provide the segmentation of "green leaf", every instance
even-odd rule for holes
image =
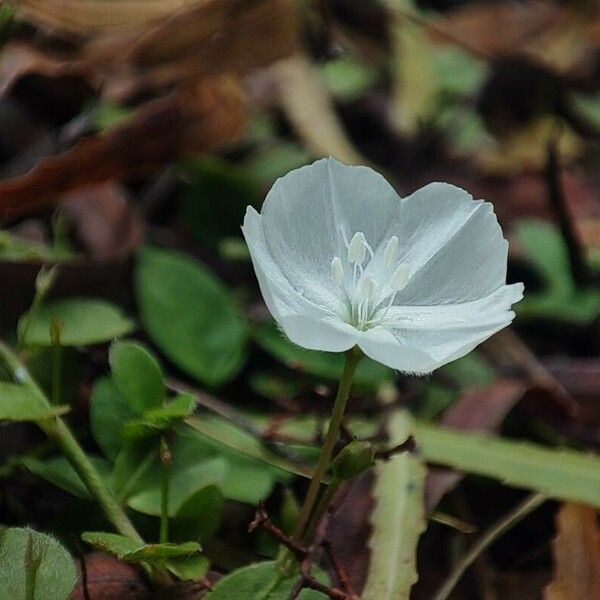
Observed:
[[[298,576],[282,578],[275,561],[254,564],[237,570],[224,577],[217,582],[210,593],[206,596],[206,600],[215,600],[252,599],[260,598],[264,600],[287,600],[297,580]],[[328,598],[323,594],[313,590],[303,590],[297,597],[301,600],[320,600]],[[268,593],[270,586],[280,577],[279,583]]]
[[[334,95],[344,100],[351,100],[356,98],[368,90],[377,81],[377,74],[374,69],[348,57],[349,56],[345,56],[326,62],[321,71],[328,87]]]
[[[344,357],[342,353],[318,352],[303,349],[289,342],[277,329],[273,321],[269,321],[253,331],[253,337],[260,347],[281,362],[291,368],[299,369],[315,376],[339,382],[344,366]],[[355,386],[374,389],[391,380],[393,376],[392,370],[364,356],[359,364],[354,379]]]
[[[497,479],[508,485],[538,491],[556,499],[582,503],[600,508],[600,457],[571,450],[551,449],[527,442],[514,441],[497,437],[454,430],[432,425],[420,424],[417,428],[417,443],[426,462],[450,467],[462,471]]]
[[[215,448],[226,448],[247,457],[284,471],[305,477],[310,478],[312,471],[269,451],[267,447],[254,437],[240,430],[223,419],[216,417],[192,417],[187,418],[185,423],[208,440],[212,442]]]
[[[0,598],[15,600],[67,600],[76,582],[76,570],[71,556],[59,543],[50,536],[25,528],[11,528],[0,531]]]
[[[146,475],[156,464],[158,460],[158,454],[156,445],[153,440],[125,444],[117,456],[114,462],[111,474],[111,483],[114,491],[120,501],[125,502],[128,498],[139,490]]]
[[[199,489],[185,500],[174,515],[170,525],[170,534],[174,540],[187,540],[191,539],[203,541],[212,537],[220,526],[224,500],[221,490],[215,485],[209,485]]]
[[[196,405],[195,397],[191,394],[184,393],[179,395],[172,401],[164,406],[147,411],[142,419],[131,421],[125,424],[123,430],[123,435],[128,439],[134,439],[146,437],[171,428],[174,423],[181,420],[194,412]]]
[[[146,247],[140,254],[136,274],[135,286],[143,323],[156,345],[180,368],[190,375],[211,386],[221,385],[232,379],[242,366],[245,356],[245,345],[247,336],[245,322],[238,313],[227,289],[205,268],[195,261],[178,253]]]
[[[82,298],[64,299],[42,307],[30,317],[24,342],[28,345],[49,346],[53,345],[52,341],[51,330],[52,323],[56,322],[60,323],[60,343],[64,346],[82,346],[107,342],[131,332],[134,328],[134,322],[123,314],[121,309],[112,304],[102,300]]]
[[[92,499],[85,485],[67,459],[61,456],[57,456],[43,461],[38,459],[26,457],[20,460],[19,464],[30,471],[31,473],[68,492],[77,497],[84,499]],[[105,460],[95,456],[88,456],[92,463],[103,478],[107,479],[110,471],[110,464]]]
[[[181,580],[197,581],[203,578],[207,573],[210,565],[210,561],[206,556],[199,554],[192,556],[181,557],[169,560],[165,565],[168,570]]]
[[[123,535],[101,532],[84,532],[81,537],[87,543],[96,549],[109,553],[124,561],[131,562],[142,562],[155,563],[178,557],[189,556],[198,553],[201,549],[199,544],[195,542],[188,542],[181,544],[142,544]]]
[[[260,195],[260,190],[251,177],[247,176],[241,168],[216,157],[195,157],[188,160],[182,165],[185,171],[185,180],[189,182],[182,196],[182,214],[184,222],[196,240],[215,249],[223,238],[240,234],[240,228],[247,206],[257,203]]]
[[[600,130],[600,94],[598,93],[591,95],[584,94],[576,92],[571,92],[569,95],[569,99],[573,105],[573,109],[582,117],[598,130]]]
[[[216,457],[198,462],[198,456],[195,462],[186,468],[178,468],[177,464],[171,467],[171,471],[169,491],[169,516],[174,517],[190,498],[201,490],[210,486],[219,488],[225,479],[227,466],[224,459]],[[159,473],[153,469],[149,471],[145,478],[146,486],[140,486],[140,490],[129,498],[128,505],[135,510],[142,513],[157,516],[161,515],[161,495]],[[177,456],[175,448],[171,448],[174,460]],[[156,465],[157,470],[160,465]]]
[[[82,540],[94,548],[111,554],[121,559],[125,555],[138,549],[141,545],[139,542],[123,535],[103,532],[83,532],[81,536]]]
[[[520,222],[516,230],[517,237],[528,258],[544,280],[545,287],[542,291],[526,293],[525,297],[515,308],[520,317],[555,318],[584,325],[590,323],[600,312],[600,291],[593,289],[577,289],[572,277],[566,246],[557,228],[550,224],[532,220]]]
[[[68,406],[51,406],[41,394],[35,392],[28,386],[5,382],[0,381],[0,421],[35,421],[49,418],[66,413],[70,410]]]
[[[252,454],[252,448],[259,448],[261,444],[257,440],[223,420],[205,415],[201,420],[210,435],[206,436],[189,427],[187,422],[177,429],[177,436],[171,446],[174,462],[182,468],[190,468],[196,462],[210,458],[222,458],[226,464],[224,480],[220,486],[223,495],[230,499],[255,505],[269,495],[277,481],[288,483],[291,477],[283,470],[275,468]],[[230,442],[233,446],[226,445],[223,440]]]
[[[114,461],[122,448],[124,443],[122,432],[124,424],[137,418],[136,414],[128,404],[111,377],[104,377],[97,380],[93,386],[90,407],[90,425],[94,438],[106,456]]]
[[[160,365],[156,359],[145,347],[138,343],[129,341],[117,341],[111,345],[109,357],[113,380],[130,407],[140,415],[149,410],[161,407],[165,396],[165,387],[163,374]]]
[[[489,68],[485,61],[477,58],[473,53],[454,45],[434,46],[433,53],[434,68],[442,93],[455,97],[472,97],[476,95],[483,84],[489,72]]]
[[[196,542],[187,542],[179,544],[168,543],[158,544],[147,544],[123,555],[122,559],[126,561],[133,562],[145,561],[150,562],[155,562],[178,557],[193,555],[201,550],[200,545]]]
[[[375,473],[375,482],[372,492],[374,507],[370,518],[371,532],[368,544],[370,549],[369,569],[362,596],[363,600],[409,600],[411,587],[418,579],[416,568],[416,553],[419,537],[426,527],[424,508],[424,485],[426,470],[422,459],[419,455],[406,452],[377,465]],[[409,413],[405,411],[396,411],[391,417],[388,423],[390,442],[392,447],[403,443],[414,431],[414,423]]]

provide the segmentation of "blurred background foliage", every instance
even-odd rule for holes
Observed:
[[[0,5],[0,278],[0,323],[4,337],[28,348],[28,365],[45,388],[51,390],[53,350],[61,346],[63,399],[72,404],[71,421],[143,529],[153,532],[159,512],[158,460],[149,442],[157,432],[172,432],[174,540],[200,540],[217,569],[227,570],[276,553],[276,543],[261,532],[247,541],[244,531],[256,503],[267,498],[277,521],[289,530],[303,482],[278,466],[278,453],[264,460],[265,444],[287,441],[295,455],[310,460],[319,442],[343,357],[297,349],[280,335],[261,301],[240,229],[247,205],[258,207],[276,177],[328,154],[348,164],[367,164],[382,172],[404,196],[433,179],[454,183],[493,203],[510,243],[509,281],[525,281],[526,299],[518,305],[515,327],[426,379],[401,376],[367,359],[360,364],[351,401],[354,434],[376,435],[394,406],[409,406],[422,422],[440,422],[458,429],[501,433],[508,438],[590,450],[600,447],[600,292],[598,273],[600,262],[600,8],[595,0],[531,1],[411,0],[14,0]],[[77,475],[26,427],[9,425],[0,436],[0,457],[4,460],[0,512],[4,524],[29,524],[57,533],[71,547],[72,536],[102,526]],[[537,598],[552,575],[553,506],[529,522],[529,533],[517,528],[498,544],[458,592],[465,598]],[[107,342],[132,333],[155,353],[161,389],[174,392],[168,403],[131,411],[107,362]],[[429,509],[437,505],[482,528],[522,497],[519,492],[475,475],[449,484],[441,475],[427,481]],[[358,587],[364,583],[366,570],[365,530],[348,525],[366,519],[369,486],[363,481],[349,493],[357,508],[339,511],[330,536]],[[463,534],[433,522],[421,540],[415,597],[426,598],[465,543]],[[29,311],[40,265],[59,264],[56,282],[38,309]],[[181,425],[190,413],[189,387],[202,407],[219,401],[220,416],[203,414],[192,428]],[[246,431],[227,422],[227,406],[244,414]],[[51,331],[55,321],[62,323],[58,345]],[[481,595],[491,584],[496,595]]]

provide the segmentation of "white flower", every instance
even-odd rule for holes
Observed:
[[[309,349],[340,352],[358,345],[367,356],[399,371],[424,374],[470,352],[473,348],[512,321],[511,305],[523,297],[523,284],[506,285],[507,245],[490,203],[475,201],[466,191],[445,183],[431,183],[402,200],[383,177],[367,167],[348,167],[330,157],[291,172],[276,181],[265,200],[261,214],[249,206],[242,227],[266,305],[286,335],[295,344]]]

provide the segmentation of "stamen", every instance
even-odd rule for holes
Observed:
[[[348,247],[348,261],[355,264],[362,265],[366,257],[367,245],[364,233],[360,232],[356,232],[353,236]]]
[[[344,271],[341,259],[336,255],[331,262],[331,277],[335,284],[339,286],[343,284],[344,278]]]
[[[365,275],[360,282],[360,294],[361,298],[368,301],[372,297],[376,287],[377,283],[373,277],[369,275]]]
[[[384,253],[383,261],[386,268],[392,265],[396,260],[399,241],[398,237],[394,235],[388,241],[385,248]]]
[[[396,292],[401,291],[407,285],[410,273],[410,265],[407,263],[401,263],[395,270],[391,280],[390,284],[392,288]]]

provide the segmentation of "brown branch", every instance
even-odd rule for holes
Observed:
[[[272,522],[269,517],[262,501],[257,508],[254,520],[249,524],[248,531],[253,533],[257,528],[261,528],[266,531],[280,543],[289,549],[299,561],[304,561],[308,554],[308,550],[293,540]]]

